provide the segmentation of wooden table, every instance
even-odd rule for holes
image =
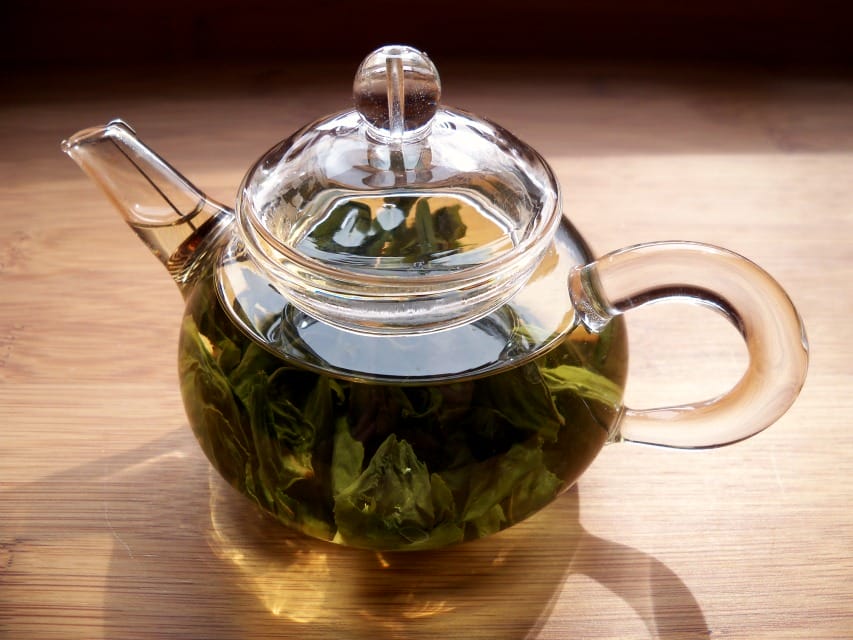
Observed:
[[[306,121],[346,106],[354,64],[313,69],[133,69],[116,73],[37,73],[11,77],[0,108],[0,637],[25,640],[47,638],[486,638],[853,638],[853,329],[853,80],[838,75],[751,70],[619,67],[600,65],[514,68],[453,66],[443,69],[445,101],[499,121],[546,155],[562,181],[566,211],[598,253],[656,239],[689,239],[722,245],[755,259],[784,285],[804,316],[813,350],[809,378],[795,406],[769,430],[734,446],[701,452],[680,452],[628,445],[608,446],[573,490],[531,520],[491,539],[439,553],[379,556],[307,540],[265,522],[212,473],[187,426],[178,391],[175,354],[182,300],[167,275],[82,173],[58,149],[62,137],[119,116],[133,124],[143,138],[215,198],[231,203],[243,173],[257,156]],[[746,357],[734,329],[706,310],[659,305],[631,315],[632,366],[627,399],[633,407],[694,400],[725,390],[738,378]]]

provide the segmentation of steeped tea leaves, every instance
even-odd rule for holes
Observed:
[[[214,296],[211,282],[199,284],[190,300],[181,335],[179,363],[183,395],[190,423],[207,456],[222,476],[281,521],[315,537],[380,550],[433,548],[489,535],[533,514],[572,484],[601,448],[621,409],[624,356],[612,352],[624,348],[623,326],[614,323],[599,336],[569,334],[561,343],[532,360],[489,375],[432,383],[356,381],[320,373],[281,359],[252,341],[233,324]],[[435,246],[454,241],[462,228],[452,207],[431,211],[414,201],[399,204],[400,208],[417,210],[410,240]],[[361,213],[356,210],[353,230],[358,228]]]

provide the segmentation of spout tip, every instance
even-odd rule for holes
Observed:
[[[113,119],[107,125],[89,128],[78,131],[67,139],[63,139],[60,145],[61,151],[74,158],[76,148],[86,143],[98,140],[102,138],[120,138],[129,136],[136,139],[136,132],[131,126],[121,119]]]
[[[136,130],[129,124],[121,118],[116,118],[109,121],[106,128],[114,127],[118,127],[125,130],[129,133],[135,136],[137,135]]]

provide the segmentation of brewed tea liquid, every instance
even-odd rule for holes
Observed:
[[[522,520],[546,505],[574,482],[603,446],[620,412],[625,370],[625,336],[622,321],[612,322],[603,333],[593,336],[578,328],[550,350],[513,368],[474,378],[463,377],[435,384],[406,381],[374,383],[330,376],[282,359],[245,337],[218,303],[210,277],[198,283],[189,298],[180,341],[180,369],[183,395],[190,423],[207,456],[225,479],[281,521],[317,538],[381,550],[430,548],[486,536]]]

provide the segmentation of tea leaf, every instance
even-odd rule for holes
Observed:
[[[481,515],[469,521],[468,525],[474,528],[476,538],[488,536],[501,530],[503,524],[507,522],[507,518],[500,504],[494,504],[490,509]]]
[[[462,511],[462,520],[467,521],[475,521],[512,495],[519,481],[526,476],[543,472],[548,473],[544,466],[541,448],[532,443],[513,445],[507,453],[493,458],[473,466],[468,471],[470,483],[467,501]],[[555,494],[551,493],[550,499]]]
[[[485,379],[482,385],[483,396],[479,399],[479,403],[498,414],[514,427],[537,433],[550,442],[556,441],[558,431],[565,421],[555,406],[550,390],[544,383],[543,374],[534,362],[522,367]]]
[[[183,343],[182,356],[179,362],[179,373],[182,379],[182,390],[189,419],[192,423],[210,425],[200,443],[206,454],[223,467],[226,473],[234,473],[236,477],[240,476],[249,457],[250,444],[248,435],[243,431],[240,414],[227,379],[214,358],[208,343],[199,332],[193,319],[188,317],[183,322],[182,339]]]
[[[351,485],[361,474],[364,456],[364,448],[361,442],[351,436],[346,416],[338,419],[336,426],[333,447],[331,474],[332,494],[335,498],[347,487]]]
[[[598,401],[610,407],[616,408],[621,404],[622,390],[618,385],[607,378],[590,370],[581,367],[566,365],[562,365],[552,368],[541,368],[542,377],[550,392],[571,391],[585,398]]]
[[[422,542],[427,538],[434,522],[434,514],[431,484],[427,467],[420,462],[409,444],[392,433],[381,445],[362,474],[335,497],[334,512],[339,534],[350,544],[359,546],[392,548],[408,542]]]
[[[448,247],[453,246],[455,242],[463,238],[467,231],[467,227],[463,222],[460,213],[461,205],[457,204],[438,208],[433,215],[433,222],[436,235],[443,239],[446,243]]]
[[[288,400],[280,398],[271,398],[268,392],[269,378],[264,372],[258,372],[247,384],[251,387],[248,409],[255,451],[259,454],[257,458],[258,480],[267,502],[274,505],[281,500],[276,498],[279,491],[284,491],[297,481],[313,477],[311,450],[313,443],[313,427]]]

